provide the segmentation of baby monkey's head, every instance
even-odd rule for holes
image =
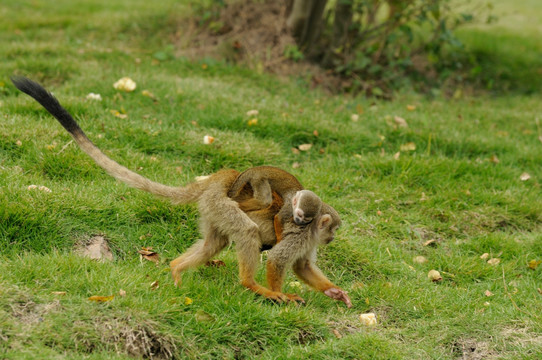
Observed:
[[[302,190],[298,191],[292,199],[292,204],[293,220],[296,225],[304,225],[308,224],[314,220],[320,213],[322,206],[322,202],[320,198],[313,192],[309,190]]]

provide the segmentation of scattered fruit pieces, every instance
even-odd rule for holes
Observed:
[[[413,262],[415,263],[422,264],[427,262],[429,260],[423,256],[416,256],[415,258],[414,256]]]
[[[212,144],[214,142],[215,138],[209,135],[205,135],[203,139],[203,143],[209,145],[207,144]]]
[[[127,77],[123,77],[113,84],[113,87],[117,90],[121,91],[130,92],[134,91],[136,88],[136,84],[131,78]]]
[[[102,98],[100,94],[96,94],[91,92],[86,97],[87,100],[89,100],[102,101]]]
[[[430,270],[428,273],[428,277],[431,281],[436,282],[438,282],[442,280],[442,276],[441,275],[438,271],[434,270]]]
[[[373,313],[364,313],[366,314],[361,314],[359,317],[362,324],[366,326],[373,326],[377,324],[377,319],[375,314]]]
[[[487,263],[493,266],[495,266],[499,264],[500,263],[500,259],[498,258],[493,258],[489,260],[488,259]]]
[[[247,111],[246,115],[251,117],[256,116],[259,114],[259,111],[255,109]]]

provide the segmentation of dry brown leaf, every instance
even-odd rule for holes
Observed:
[[[119,292],[119,296],[123,297],[126,296],[126,291],[122,289],[120,289]]]
[[[542,295],[542,289],[541,288],[537,288],[538,293]]]
[[[302,151],[307,151],[311,149],[313,145],[311,144],[302,144],[298,146],[299,150]]]
[[[59,296],[63,296],[67,294],[66,293],[65,291],[55,291],[51,292],[51,294]]]
[[[291,148],[292,153],[298,155],[296,154],[300,154],[300,150],[296,148]]]
[[[496,155],[492,155],[490,159],[488,160],[491,162],[495,164],[498,164],[500,161]]]
[[[151,98],[153,100],[157,100],[156,96],[151,92],[148,90],[142,90],[141,94],[144,96]]]
[[[142,258],[148,260],[157,264],[160,262],[159,254],[152,250],[152,247],[142,247],[142,249],[138,251]]]
[[[313,133],[314,136],[317,137],[319,136],[319,134],[318,130],[314,130]]]
[[[498,258],[493,258],[489,260],[488,259],[487,263],[494,266],[498,265],[500,263],[500,259]]]
[[[332,329],[332,331],[335,337],[339,339],[343,338],[342,337],[342,336],[338,330],[334,329]]]
[[[398,160],[400,158],[400,154],[402,153],[398,152],[393,155],[394,160]]]
[[[113,300],[115,296],[113,295],[109,295],[111,296],[92,296],[88,298],[88,300],[100,303],[109,301]]]
[[[542,261],[538,260],[531,260],[530,262],[529,260],[528,266],[530,269],[535,270],[536,270],[538,266],[542,263]]]
[[[227,265],[221,260],[215,259],[214,260],[208,261],[206,264],[206,266],[211,267],[223,267]]]
[[[481,255],[480,258],[480,259],[484,260],[488,258],[489,257],[489,253],[485,253]]]
[[[395,116],[394,119],[395,124],[400,127],[407,128],[408,126],[408,125],[405,119],[401,117],[397,116]]]
[[[435,239],[431,239],[426,241],[423,243],[423,246],[430,246],[428,245],[434,246],[438,245],[438,244]]]
[[[438,282],[442,280],[442,276],[441,275],[438,271],[434,270],[430,270],[428,273],[428,277],[431,281],[436,282]]]
[[[491,291],[487,290],[484,292],[484,294],[486,297],[490,297],[494,295]]]
[[[520,175],[520,180],[523,181],[527,181],[531,178],[530,174],[529,174],[526,172],[525,172]]]
[[[157,280],[153,282],[152,282],[150,286],[151,288],[151,290],[155,290],[159,288],[159,281]]]
[[[295,162],[292,164],[292,168],[296,169],[301,167],[301,164],[299,162]]]
[[[400,151],[404,152],[407,151],[415,151],[416,149],[416,144],[413,142],[409,142],[400,146]]]

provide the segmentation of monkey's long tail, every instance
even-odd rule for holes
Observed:
[[[56,98],[39,84],[27,78],[14,75],[11,79],[15,86],[21,91],[29,95],[43,106],[49,113],[53,115],[70,134],[82,150],[87,154],[101,167],[110,175],[132,187],[160,196],[170,198],[176,203],[188,203],[196,201],[202,193],[201,185],[198,183],[192,183],[185,187],[172,187],[152,181],[138,174],[119,164],[110,158],[97,148],[88,138],[70,114],[60,104]]]

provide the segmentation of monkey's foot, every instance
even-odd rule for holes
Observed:
[[[289,302],[293,302],[297,304],[298,303],[305,304],[305,300],[299,296],[295,294],[283,294],[287,296]]]
[[[333,299],[344,302],[348,308],[352,308],[352,303],[349,297],[345,291],[341,289],[337,288],[330,288],[326,290],[325,289],[324,294],[327,296]]]

